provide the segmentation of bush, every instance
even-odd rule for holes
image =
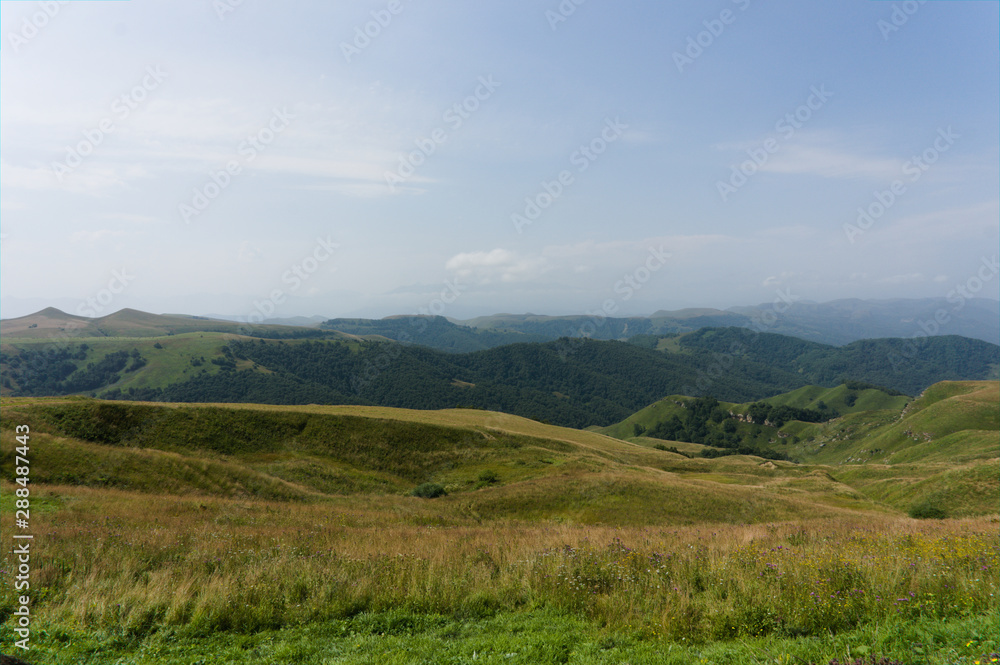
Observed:
[[[916,519],[943,519],[947,517],[946,511],[936,503],[928,499],[917,503],[912,506],[909,511],[909,517]]]
[[[421,498],[436,498],[447,494],[447,493],[442,485],[435,483],[423,483],[412,490],[411,495]]]
[[[491,470],[483,470],[479,475],[478,480],[482,483],[488,484],[492,484],[498,482],[500,478],[497,473]]]

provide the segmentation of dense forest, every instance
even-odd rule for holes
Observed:
[[[755,454],[777,459],[786,459],[785,455],[775,450],[771,444],[779,428],[788,421],[823,422],[835,416],[833,411],[822,412],[814,410],[756,402],[750,405],[745,416],[734,415],[720,405],[714,397],[705,396],[677,402],[682,409],[681,414],[673,414],[648,428],[635,423],[633,433],[659,439],[696,443],[723,449],[723,451],[704,451],[705,456],[718,456],[724,454]]]
[[[895,338],[863,340],[836,347],[769,333],[759,333],[741,328],[703,329],[685,336],[680,341],[681,348],[725,354],[751,361],[766,362],[775,368],[804,375],[812,383],[819,385],[834,385],[846,380],[860,380],[892,388],[906,394],[916,394],[932,383],[943,380],[984,379],[989,377],[988,367],[1000,364],[1000,347],[983,341],[956,336],[921,337],[910,339]]]
[[[376,335],[404,343],[414,344],[449,352],[460,353],[483,350],[514,343],[551,341],[553,336],[501,330],[479,330],[453,323],[441,316],[397,316],[378,320],[366,319],[332,319],[320,324],[320,329],[326,331],[337,331],[360,336]]]
[[[911,353],[910,340],[872,340],[834,347],[773,334],[757,334],[740,328],[705,329],[680,338],[680,352],[668,352],[624,342],[564,338],[551,342],[513,344],[470,353],[447,353],[420,346],[386,342],[296,341],[233,339],[211,359],[191,358],[191,365],[215,364],[212,372],[178,376],[153,387],[119,389],[113,384],[142,370],[148,359],[135,349],[123,348],[87,361],[86,345],[70,345],[55,351],[34,351],[27,347],[0,357],[5,369],[4,385],[16,395],[92,394],[113,399],[213,402],[364,404],[423,409],[466,407],[501,411],[570,427],[611,424],[668,395],[707,396],[730,402],[752,402],[811,384],[833,386],[849,380],[884,385],[890,390],[913,394],[940,380],[987,378],[1000,360],[1000,346],[958,337],[932,337]],[[808,416],[773,413],[769,420]],[[683,423],[692,441],[700,430]]]

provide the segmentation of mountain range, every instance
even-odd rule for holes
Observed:
[[[995,379],[1000,362],[1000,346],[960,336],[860,340],[840,347],[746,328],[700,328],[692,332],[636,335],[626,341],[563,337],[555,340],[498,344],[501,340],[542,338],[538,333],[504,332],[459,326],[440,317],[405,317],[358,324],[351,334],[327,328],[280,326],[250,326],[180,315],[159,316],[124,310],[104,319],[82,320],[50,309],[32,317],[4,322],[0,364],[0,391],[7,396],[90,395],[107,398],[181,402],[252,402],[282,404],[353,404],[425,409],[468,407],[511,413],[572,427],[607,426],[669,394],[708,395],[734,403],[758,400],[812,384],[831,387],[850,379],[913,395],[937,381]],[[388,339],[386,325],[411,335],[407,345]],[[446,352],[420,344],[426,337],[444,341],[454,340]],[[460,347],[474,339],[489,348],[461,352]]]
[[[335,332],[409,342],[453,352],[480,350],[511,343],[549,341],[563,337],[624,340],[640,335],[661,335],[690,332],[703,327],[743,327],[837,346],[864,339],[891,337],[911,338],[929,335],[956,335],[996,343],[1000,340],[1000,302],[982,298],[963,299],[947,298],[876,300],[847,299],[821,303],[799,302],[789,297],[767,304],[726,309],[698,308],[658,311],[647,317],[609,317],[587,314],[559,316],[528,314],[498,314],[463,320],[440,317],[399,315],[377,319],[306,317],[275,318],[249,325],[223,315],[195,316],[176,314],[155,315],[127,308],[100,318],[78,316],[50,307],[28,316],[0,320],[0,335],[7,337],[58,337],[149,336],[197,331],[234,332],[261,337],[336,337]]]

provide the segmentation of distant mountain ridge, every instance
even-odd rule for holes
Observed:
[[[261,337],[306,338],[349,336],[393,340],[455,353],[489,349],[513,343],[550,341],[563,337],[587,337],[600,340],[627,340],[642,336],[662,336],[689,333],[708,327],[740,327],[838,346],[865,339],[922,337],[929,335],[956,335],[997,344],[1000,340],[1000,302],[982,298],[966,299],[931,298],[884,300],[843,299],[825,303],[783,302],[727,309],[697,308],[658,311],[647,317],[599,317],[588,315],[497,314],[465,320],[450,319],[440,316],[397,315],[380,319],[301,317],[270,319],[249,325],[231,319],[173,314],[152,314],[128,308],[97,319],[69,314],[50,307],[25,317],[0,320],[0,336],[19,338],[69,337],[143,337],[190,332],[228,332]]]
[[[621,339],[641,335],[659,335],[690,332],[705,327],[744,327],[838,346],[863,339],[947,334],[972,338],[996,344],[1000,341],[1000,302],[981,298],[956,301],[944,298],[881,300],[842,299],[824,303],[781,302],[725,309],[693,308],[672,311],[660,310],[647,317],[600,318],[585,315],[569,316],[552,316],[501,314],[454,322],[471,328],[576,337],[585,329],[594,339]]]
[[[141,338],[197,332],[228,333],[273,338],[328,337],[349,337],[334,331],[320,331],[313,326],[286,325],[276,322],[250,325],[236,321],[216,319],[210,317],[178,314],[154,314],[126,308],[100,318],[92,318],[69,314],[53,307],[49,307],[27,316],[0,320],[0,336],[7,338],[33,339],[100,338],[126,337]]]

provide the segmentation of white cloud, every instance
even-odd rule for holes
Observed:
[[[781,146],[780,150],[761,166],[760,170],[764,172],[793,175],[799,174],[816,175],[827,178],[867,178],[877,180],[891,180],[899,177],[903,164],[902,160],[869,156],[843,150],[832,146],[811,144],[804,142]]]
[[[982,238],[986,232],[995,234],[1000,226],[998,219],[1000,215],[1000,201],[993,200],[971,206],[966,206],[933,211],[904,217],[887,224],[885,229],[902,238],[911,238],[921,240],[930,237],[940,237],[943,230],[952,237]]]
[[[550,269],[548,261],[542,257],[521,257],[508,250],[498,248],[487,252],[483,251],[460,253],[448,260],[445,267],[459,278],[481,284],[526,282],[537,278]]]
[[[826,178],[867,178],[879,180],[899,178],[904,161],[900,159],[873,155],[860,146],[863,142],[853,137],[822,131],[800,131],[787,139],[777,135],[766,136],[753,140],[715,145],[719,150],[736,153],[735,166],[751,160],[750,151],[759,154],[767,154],[766,161],[755,168],[762,172],[792,175],[815,175]],[[764,147],[769,140],[776,140],[777,150],[768,155]]]
[[[111,165],[104,163],[88,162],[64,174],[60,180],[53,168],[37,166],[19,166],[0,161],[0,177],[6,190],[58,191],[95,196],[107,195],[111,189],[126,187],[127,181],[147,177],[148,173],[144,167],[134,164]]]

